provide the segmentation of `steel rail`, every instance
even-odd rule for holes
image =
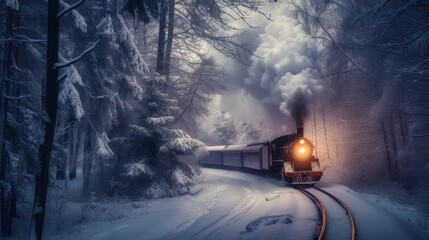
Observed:
[[[351,239],[354,240],[356,239],[356,225],[352,214],[350,210],[347,205],[338,198],[332,194],[324,190],[317,187],[313,187],[317,190],[327,195],[333,199],[338,203],[345,209],[350,220],[352,230],[351,235]]]
[[[300,187],[295,186],[295,188],[311,199],[314,203],[317,203],[319,210],[322,216],[322,223],[320,231],[317,238],[318,240],[322,240],[324,237],[326,231],[327,221],[327,217],[326,210],[324,205],[320,200],[320,199],[315,196],[315,195],[304,189]]]

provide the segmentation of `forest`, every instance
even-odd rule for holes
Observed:
[[[314,142],[325,175],[324,180],[361,188],[367,186],[397,189],[408,194],[405,200],[429,213],[425,200],[429,199],[429,81],[429,2],[425,0],[276,0],[0,0],[1,17],[0,58],[0,193],[1,237],[41,239],[62,231],[63,226],[90,221],[84,217],[67,222],[61,214],[66,203],[77,202],[83,205],[81,215],[99,201],[107,201],[169,198],[187,194],[198,179],[199,167],[188,162],[205,154],[204,146],[260,142],[295,130],[295,121],[303,122],[306,136]]]

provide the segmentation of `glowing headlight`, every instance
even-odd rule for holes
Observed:
[[[313,153],[313,147],[311,143],[306,139],[304,138],[302,138],[296,141],[292,144],[290,153],[292,158],[296,160],[302,161],[306,161],[310,159],[312,157]]]

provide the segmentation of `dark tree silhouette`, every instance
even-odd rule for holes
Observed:
[[[44,108],[49,120],[45,122],[45,126],[44,140],[39,149],[39,155],[35,179],[36,183],[35,191],[34,208],[35,231],[37,239],[41,240],[43,231],[47,193],[49,177],[49,167],[55,131],[55,126],[57,113],[58,93],[58,70],[55,66],[58,60],[59,32],[59,20],[57,16],[58,12],[59,0],[48,0],[48,23],[47,42],[46,95],[45,105]]]
[[[19,25],[19,20],[20,16],[17,10],[10,7],[6,7],[5,26],[5,39],[11,39],[5,42],[3,52],[2,81],[0,85],[0,92],[1,96],[0,105],[0,184],[0,202],[1,224],[1,236],[11,236],[12,232],[12,219],[16,213],[16,190],[15,185],[16,179],[9,176],[11,163],[6,148],[6,140],[11,139],[12,131],[10,124],[7,123],[8,104],[9,98],[13,98],[11,93],[12,89],[10,81],[14,78],[13,74],[12,67],[16,63],[16,59],[18,54],[18,49],[13,42],[13,29]]]

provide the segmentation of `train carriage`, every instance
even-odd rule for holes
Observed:
[[[213,146],[207,147],[208,154],[200,159],[200,164],[204,166],[211,166],[232,168],[247,169],[266,172],[270,172],[276,174],[280,174],[285,181],[294,184],[313,184],[318,182],[323,174],[320,168],[319,160],[314,154],[314,147],[310,141],[303,137],[303,129],[298,127],[297,133],[278,137],[270,141],[245,145],[235,145]]]

